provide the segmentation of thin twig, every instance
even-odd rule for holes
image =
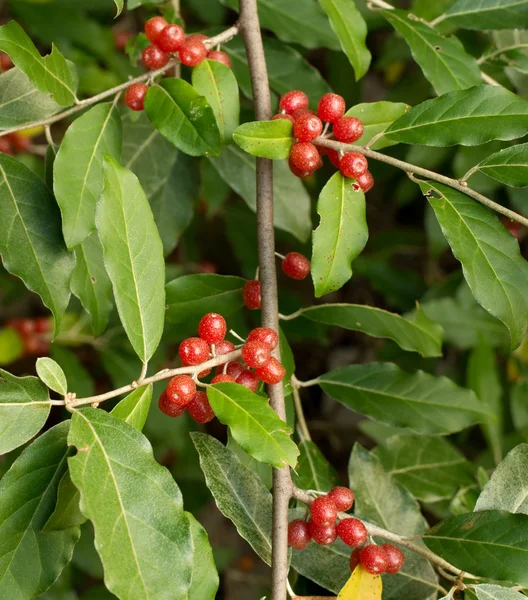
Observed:
[[[301,437],[307,441],[311,441],[311,436],[308,428],[303,409],[299,390],[301,386],[299,384],[299,380],[293,374],[290,381],[292,388],[292,392],[299,430]]]
[[[477,64],[482,64],[500,55],[509,51],[521,48],[528,48],[528,43],[520,43],[500,48],[488,54],[482,56],[477,60]]]
[[[502,84],[501,84],[486,73],[483,71],[481,71],[481,76],[483,81],[488,84],[494,86],[503,87]]]

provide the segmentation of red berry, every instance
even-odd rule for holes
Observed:
[[[297,519],[290,522],[288,528],[288,545],[296,549],[301,550],[306,548],[311,540],[310,529],[308,523],[302,520]]]
[[[342,117],[334,123],[333,132],[336,139],[341,142],[350,143],[358,140],[363,135],[364,129],[363,123],[355,117]]]
[[[269,346],[271,350],[275,349],[279,343],[279,336],[273,329],[260,327],[252,330],[248,336],[247,341],[259,341],[264,343]]]
[[[13,321],[15,327],[23,337],[27,337],[32,336],[35,331],[35,321],[28,319],[25,318],[21,319],[17,319]]]
[[[8,70],[14,66],[14,65],[9,55],[3,52],[0,52],[0,71],[4,72]]]
[[[51,320],[47,317],[39,317],[34,320],[34,329],[36,333],[47,333],[51,331]]]
[[[295,176],[301,178],[305,178],[311,176],[313,173],[313,171],[304,171],[300,169],[297,168],[292,162],[291,158],[289,158],[288,164],[291,171]]]
[[[351,509],[353,505],[355,496],[353,492],[348,488],[340,486],[336,486],[328,493],[328,497],[332,499],[336,505],[338,511],[347,511]]]
[[[277,114],[272,117],[272,120],[276,120],[283,119],[288,120],[293,123],[295,121],[294,120],[293,116],[286,113],[281,113]]]
[[[116,49],[120,51],[124,51],[127,43],[129,39],[133,37],[132,31],[126,31],[120,30],[122,31],[113,31],[114,43]]]
[[[206,361],[210,358],[210,350],[208,344],[202,338],[192,337],[183,341],[180,345],[179,350],[179,354],[182,360],[185,364],[185,366],[193,366],[198,365]]]
[[[257,341],[247,341],[242,348],[242,358],[248,367],[255,368],[264,366],[269,360],[271,356],[271,349],[267,344]]]
[[[297,110],[292,114],[294,121],[294,122],[300,117],[308,114],[309,115],[317,116],[316,112],[310,109],[306,108],[301,108]]]
[[[395,546],[391,544],[384,544],[380,547],[385,551],[386,559],[386,567],[385,571],[390,574],[395,574],[400,571],[404,564],[405,558],[403,554],[400,549]]]
[[[348,152],[343,155],[340,161],[339,167],[343,176],[356,179],[368,171],[368,161],[363,155],[357,152]]]
[[[125,102],[127,106],[131,109],[135,111],[142,111],[144,108],[144,101],[146,94],[148,90],[148,86],[143,83],[135,83],[128,87],[125,96]]]
[[[163,31],[168,25],[167,21],[161,16],[157,16],[151,18],[147,20],[144,27],[144,31],[148,39],[153,43],[157,41]]]
[[[205,35],[200,33],[194,33],[196,34],[192,34],[187,37],[187,41],[202,41],[202,42],[208,39],[208,36]]]
[[[299,90],[293,90],[288,92],[281,97],[279,105],[281,110],[283,110],[289,114],[293,114],[296,110],[308,108],[309,104],[309,100],[306,94]]]
[[[316,498],[310,506],[311,518],[315,525],[320,526],[335,524],[337,517],[337,509],[335,503],[331,499],[326,496],[321,496]]]
[[[176,24],[170,24],[165,27],[158,38],[156,43],[163,51],[171,53],[178,51],[184,42],[185,40],[185,34],[183,28]]]
[[[362,549],[358,548],[351,553],[350,560],[350,571],[354,571],[356,567],[360,564],[360,556],[361,550]]]
[[[150,69],[154,70],[159,69],[163,67],[168,63],[170,58],[170,54],[162,50],[157,46],[153,44],[144,49],[142,53],[142,60],[145,65]]]
[[[322,545],[330,545],[336,540],[337,536],[336,528],[334,524],[327,525],[323,526],[317,526],[311,519],[308,524],[311,537],[317,544]]]
[[[185,406],[194,399],[197,392],[195,383],[188,375],[180,375],[172,378],[167,385],[166,393],[169,401],[179,406]]]
[[[384,573],[387,567],[387,560],[385,550],[379,546],[371,544],[364,547],[360,553],[360,560],[362,565],[366,571],[372,574],[377,575]]]
[[[248,369],[243,369],[241,373],[236,377],[236,383],[242,385],[248,389],[253,392],[257,391],[260,384],[259,378],[257,376],[254,372]]]
[[[192,67],[196,66],[202,62],[206,57],[208,52],[206,47],[203,42],[197,39],[192,40],[188,38],[179,50],[179,56],[182,63],[187,66]]]
[[[281,382],[284,378],[286,371],[283,365],[275,358],[271,357],[267,363],[261,367],[256,369],[256,374],[264,383],[271,384],[277,384]]]
[[[236,349],[234,345],[230,341],[224,340],[215,345],[215,352],[217,356],[227,354],[232,352]],[[219,374],[223,372],[223,367],[225,362],[217,367],[216,373]]]
[[[301,171],[307,171],[311,172],[315,170],[319,163],[320,157],[319,153],[314,145],[308,142],[298,142],[292,146],[290,154],[290,161],[295,167]]]
[[[251,280],[246,283],[243,289],[243,297],[245,305],[248,309],[253,310],[260,309],[261,305],[261,297],[260,282],[257,280]]]
[[[233,361],[228,363],[226,369],[226,373],[232,377],[236,380],[245,369],[241,363],[237,361]]]
[[[212,384],[219,383],[235,383],[236,381],[231,375],[227,374],[220,373],[220,374],[215,375],[211,381]]]
[[[231,63],[229,55],[225,52],[221,51],[216,51],[212,50],[207,53],[207,59],[212,60],[219,62],[223,64],[229,68],[231,68]]]
[[[349,546],[361,546],[366,542],[368,534],[366,527],[360,520],[353,518],[345,518],[336,527],[338,536]]]
[[[12,150],[11,143],[7,136],[3,137],[0,137],[0,153],[8,154],[12,154]]]
[[[226,334],[227,327],[224,317],[216,313],[210,313],[201,318],[198,329],[199,336],[209,344],[216,344],[222,341]]]
[[[323,128],[322,123],[318,116],[307,113],[295,118],[293,132],[295,137],[301,142],[309,142],[315,139],[321,135]]]
[[[18,133],[13,133],[8,136],[13,147],[16,152],[27,152],[31,145],[31,139],[27,136],[22,135]]]
[[[285,274],[291,278],[297,280],[304,280],[310,271],[310,260],[301,254],[296,252],[289,252],[282,261],[282,269]]]
[[[161,411],[165,414],[170,417],[177,417],[184,413],[187,407],[175,404],[169,400],[165,390],[160,396],[159,400],[158,405]]]
[[[361,175],[356,179],[357,184],[362,191],[366,193],[371,190],[374,185],[374,179],[369,170]]]
[[[216,416],[210,404],[206,393],[201,391],[196,394],[195,398],[186,406],[188,414],[198,423],[204,424],[212,420]]]
[[[339,169],[340,167],[340,159],[341,161],[339,154],[336,150],[330,149],[329,148],[327,153],[329,158],[333,165]]]
[[[344,115],[346,108],[345,102],[342,96],[332,93],[323,94],[318,106],[318,114],[321,119],[326,122],[333,123],[339,119]]]

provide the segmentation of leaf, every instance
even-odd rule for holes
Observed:
[[[21,358],[25,354],[24,341],[20,333],[11,327],[2,327],[0,331],[0,366],[8,365]]]
[[[104,188],[97,207],[96,220],[98,232],[103,248],[105,266],[112,282],[116,303],[123,326],[136,353],[143,362],[147,362],[153,355],[159,343],[163,330],[165,307],[164,275],[165,270],[163,250],[148,201],[135,175],[121,166],[111,157],[106,156],[104,162]]]
[[[346,116],[353,116],[359,118],[363,122],[364,128],[364,132],[360,139],[355,142],[358,145],[367,145],[373,137],[383,132],[395,121],[409,110],[410,106],[404,103],[391,102],[384,101],[356,104],[345,113]],[[393,145],[398,143],[387,139],[383,136],[376,141],[370,148],[376,150]]]
[[[12,274],[20,277],[28,289],[40,295],[44,304],[52,311],[55,318],[55,331],[58,332],[70,298],[69,282],[74,265],[73,256],[67,252],[62,236],[60,214],[52,195],[40,177],[16,160],[4,154],[0,154],[0,212],[3,217],[0,221],[0,253],[5,268]]]
[[[371,574],[359,564],[354,570],[348,581],[338,595],[338,600],[381,600],[382,596],[382,580],[380,576]]]
[[[523,600],[524,596],[525,595],[510,588],[507,588],[502,586],[486,584],[480,584],[482,585],[477,585],[472,588],[475,593],[478,600]]]
[[[181,79],[169,78],[163,80],[158,84],[149,88],[145,100],[145,110],[153,125],[159,130],[162,135],[183,152],[192,156],[200,156],[204,155],[217,156],[221,150],[221,137],[213,110],[205,97],[201,96],[190,84]]]
[[[59,365],[52,359],[48,357],[42,357],[37,359],[36,366],[37,375],[46,386],[52,390],[55,391],[64,396],[67,392],[67,383],[65,374]]]
[[[59,531],[44,531],[43,527],[54,510],[59,483],[67,468],[67,456],[71,453],[66,443],[70,422],[65,421],[48,430],[23,451],[0,481],[0,538],[2,542],[0,550],[0,597],[12,600],[24,600],[37,597],[53,584],[71,559],[74,547],[80,535],[79,527],[75,526]]]
[[[192,538],[193,548],[193,570],[191,584],[188,595],[188,600],[214,600],[219,586],[219,578],[215,563],[213,554],[206,531],[190,512],[185,512],[189,521]]]
[[[86,408],[74,413],[68,443],[77,447],[77,454],[68,460],[72,480],[81,493],[81,512],[92,521],[95,531],[95,545],[104,566],[106,587],[121,599],[134,600],[167,597],[184,600],[188,598],[192,569],[192,542],[188,519],[184,513],[181,493],[169,472],[155,461],[150,444],[146,438],[132,426],[101,410]]]
[[[385,135],[388,139],[405,143],[440,147],[453,145],[472,146],[483,144],[492,140],[510,140],[522,137],[528,133],[528,101],[501,87],[482,85],[463,90],[446,93],[438,98],[425,101],[414,107],[396,121],[386,130]]]
[[[268,490],[271,490],[272,486],[272,467],[264,463],[260,462],[245,452],[235,440],[228,429],[228,439],[226,448],[234,453],[237,457],[242,465],[258,475]]]
[[[120,15],[123,10],[124,6],[124,0],[114,0],[114,2],[116,5],[117,10],[116,17]]]
[[[513,187],[528,187],[528,143],[515,145],[499,151],[489,156],[478,164],[475,169],[496,180],[506,185]]]
[[[246,452],[258,460],[278,468],[288,465],[295,467],[299,453],[297,447],[290,437],[291,429],[286,423],[282,421],[269,405],[267,400],[240,385],[229,383],[221,383],[207,388],[207,396],[217,418],[223,423],[229,426],[232,436],[242,448]]]
[[[192,83],[195,90],[207,99],[215,115],[221,138],[225,143],[230,143],[233,132],[238,127],[240,108],[238,86],[237,81],[231,69],[220,62],[205,59],[198,66],[192,69]]]
[[[343,51],[347,56],[354,69],[356,80],[359,80],[368,70],[371,60],[371,55],[366,45],[367,26],[360,12],[353,1],[347,0],[319,0],[319,3],[328,16],[330,23],[338,38]]]
[[[432,27],[405,11],[396,9],[392,10],[382,10],[381,13],[403,37],[411,49],[413,58],[421,68],[426,78],[432,85],[437,95],[440,95],[478,85],[482,82],[481,75],[475,58],[466,52],[461,42],[454,36],[447,38],[439,34]]]
[[[62,106],[69,106],[75,102],[76,79],[75,70],[72,63],[68,62],[53,44],[51,54],[45,57],[41,57],[32,41],[17,22],[12,20],[0,28],[0,50],[6,52],[17,67],[24,72],[39,91],[50,94],[57,103]]]
[[[315,296],[319,297],[340,289],[352,276],[351,262],[361,253],[368,239],[368,232],[365,211],[365,195],[361,190],[355,191],[350,180],[344,178],[339,172],[334,174],[321,191],[317,204],[317,211],[320,217],[320,222],[312,237],[313,250],[311,264],[311,272],[315,290]]]
[[[235,131],[233,135],[233,139],[238,146],[251,155],[261,157],[272,159],[285,159],[289,157],[291,148],[294,142],[292,131],[293,126],[291,122],[285,119],[278,119],[270,121],[260,121],[245,123],[239,126]]]
[[[80,496],[79,492],[71,480],[69,471],[67,470],[62,477],[58,486],[56,506],[53,512],[43,527],[43,531],[48,532],[68,529],[72,527],[79,527],[87,521],[86,517],[81,513],[79,505],[80,500]]]
[[[96,204],[103,188],[103,155],[107,154],[119,160],[121,156],[122,138],[121,124],[117,105],[112,102],[95,105],[70,125],[61,144],[54,163],[54,192],[62,212],[63,232],[67,246],[71,249],[85,240],[95,229],[95,216]]]
[[[526,568],[526,559],[528,551],[528,516],[523,514],[513,514],[494,510],[459,515],[442,521],[426,533],[423,538],[428,548],[464,571],[493,580],[508,581],[526,587],[528,583],[528,572]]]
[[[528,25],[528,2],[524,0],[480,0],[476,3],[472,0],[457,0],[438,21],[447,21],[453,25],[467,29],[486,30],[524,28]]]
[[[94,383],[88,371],[73,352],[61,346],[54,344],[51,349],[51,356],[61,367],[65,374],[67,379],[70,383],[70,386],[75,393],[77,397],[85,397],[93,395],[95,391]]]
[[[5,371],[0,369],[0,456],[24,444],[39,432],[44,425],[50,412],[49,396],[48,391],[38,378],[32,377],[18,378]]]
[[[441,350],[443,335],[442,327],[431,321],[419,307],[412,320],[403,317],[374,307],[352,304],[324,304],[301,309],[299,314],[312,321],[356,331],[360,331],[372,336],[392,339],[404,350],[419,352],[423,356],[431,357],[436,356],[441,356]]]
[[[472,391],[459,387],[447,377],[435,377],[422,371],[409,374],[390,363],[371,363],[363,365],[352,365],[320,376],[317,381],[325,392],[353,410],[385,424],[409,429],[421,435],[444,435],[459,431],[481,420],[488,414]]]
[[[528,322],[528,264],[520,255],[518,243],[501,224],[497,216],[467,196],[444,185],[424,181],[419,185],[434,210],[443,232],[456,258],[461,262],[465,278],[477,302],[492,315],[502,321],[509,330],[511,338],[511,349],[518,347],[525,334]]]
[[[310,440],[301,439],[298,446],[300,453],[297,466],[294,472],[292,472],[292,477],[295,485],[302,489],[309,489],[327,492],[331,490],[338,482],[337,472],[324,456],[318,446]]]
[[[122,400],[112,409],[111,414],[136,428],[141,432],[147,419],[152,398],[153,388],[152,383],[147,386],[142,387],[135,390]]]
[[[200,458],[200,465],[205,476],[207,485],[213,496],[220,511],[234,523],[240,536],[247,541],[264,562],[271,566],[272,496],[257,475],[242,465],[236,455],[211,436],[194,432],[190,434]]]

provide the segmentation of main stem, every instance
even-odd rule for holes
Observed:
[[[257,158],[256,167],[256,185],[257,225],[259,260],[259,277],[261,285],[262,309],[262,325],[279,331],[277,282],[276,273],[273,208],[273,173],[272,160]],[[268,77],[258,15],[256,0],[240,0],[240,17],[239,24],[245,47],[252,83],[256,120],[270,120],[272,115]],[[288,521],[288,506],[292,491],[292,484],[288,467],[273,470],[273,517],[272,540],[272,600],[287,600],[288,551],[287,539]],[[282,419],[286,419],[284,397],[282,384],[268,386],[268,393],[272,407]],[[277,357],[280,351],[276,349]]]

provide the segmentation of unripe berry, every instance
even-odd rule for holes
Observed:
[[[275,358],[271,357],[267,363],[261,367],[256,369],[256,374],[258,378],[267,384],[277,384],[281,382],[284,378],[286,371],[283,365]]]
[[[296,549],[301,550],[306,548],[311,540],[310,529],[308,523],[302,520],[297,519],[290,522],[288,528],[288,545]]]
[[[207,59],[212,60],[219,62],[223,64],[229,68],[231,68],[231,63],[229,55],[226,52],[214,50],[212,50],[207,53]]]
[[[168,398],[166,391],[164,391],[160,396],[158,403],[159,409],[165,414],[170,417],[177,417],[184,413],[187,407],[183,406],[179,406],[170,401]]]
[[[247,341],[242,348],[242,358],[248,367],[255,368],[263,366],[271,357],[271,351],[269,346],[259,341]]]
[[[368,171],[368,161],[363,155],[357,152],[348,152],[343,155],[340,161],[339,167],[343,176],[356,179]]]
[[[353,518],[346,518],[339,522],[336,528],[338,536],[343,540],[343,542],[350,546],[361,546],[366,542],[368,534],[366,527],[360,520]]]
[[[310,506],[311,518],[315,525],[320,526],[335,524],[337,517],[337,509],[334,502],[326,496],[321,496],[316,498]]]
[[[192,418],[199,424],[204,424],[212,420],[216,416],[210,404],[206,393],[199,391],[194,398],[187,406],[187,411]]]
[[[346,108],[345,102],[342,96],[332,93],[327,93],[322,96],[318,106],[318,116],[325,122],[333,123],[339,119],[344,115]]]
[[[221,373],[216,375],[215,375],[211,381],[212,384],[219,383],[235,383],[236,381],[232,376],[226,373],[226,374]]]
[[[150,42],[155,43],[158,39],[163,31],[168,25],[168,23],[163,17],[159,16],[155,16],[146,21],[144,28],[145,33]]]
[[[387,561],[386,554],[383,548],[379,546],[371,544],[364,547],[360,553],[360,560],[362,565],[366,571],[372,574],[377,575],[384,573],[387,567]]]
[[[142,60],[145,65],[150,69],[154,70],[159,69],[163,67],[168,63],[170,58],[170,54],[162,50],[157,46],[153,44],[144,49],[142,53]]]
[[[403,554],[400,549],[395,546],[391,544],[384,544],[380,547],[385,551],[386,559],[386,567],[385,571],[390,574],[395,574],[400,571],[404,564],[405,558]]]
[[[203,42],[197,39],[190,39],[188,38],[179,50],[179,56],[182,63],[187,66],[194,67],[201,63],[207,57],[207,49]]]
[[[309,100],[306,94],[299,90],[293,90],[288,92],[281,97],[279,105],[280,109],[284,111],[289,114],[293,114],[296,110],[308,108],[309,104]]]
[[[246,283],[243,289],[243,297],[245,305],[248,309],[253,310],[260,309],[261,305],[261,299],[260,282],[256,280],[251,280]]]
[[[243,369],[241,373],[237,377],[235,382],[239,384],[254,392],[258,390],[260,383],[258,376],[252,371],[248,369]]]
[[[180,344],[179,351],[179,355],[186,366],[191,366],[198,365],[208,360],[210,356],[210,352],[208,344],[202,338],[192,337],[185,340]]]
[[[288,164],[291,171],[295,176],[300,178],[304,178],[308,177],[312,175],[314,171],[304,171],[300,169],[299,169],[292,163],[291,156],[288,161]]]
[[[293,145],[290,152],[290,161],[298,170],[312,172],[316,169],[319,163],[320,157],[319,153],[314,145],[308,142],[298,142]]]
[[[350,143],[358,140],[363,135],[364,129],[363,123],[355,117],[342,117],[334,123],[333,132],[336,139],[341,142]]]
[[[294,136],[301,142],[310,142],[321,135],[323,128],[322,122],[316,115],[312,115],[307,113],[295,118],[293,130]]]
[[[336,528],[334,524],[327,525],[323,526],[317,526],[311,519],[308,524],[309,524],[309,532],[311,537],[317,544],[322,545],[330,545],[336,540],[337,536]]]
[[[289,120],[293,125],[294,121],[294,117],[291,115],[287,113],[281,113],[274,115],[272,118],[272,120],[281,120],[279,119]]]
[[[228,374],[236,380],[245,370],[243,366],[240,362],[236,361],[233,361],[228,363],[226,369],[226,373]]]
[[[360,556],[361,550],[362,549],[358,548],[351,553],[350,560],[350,571],[354,571],[356,567],[360,564]]]
[[[170,24],[163,29],[157,40],[157,44],[163,51],[171,53],[178,51],[179,49],[185,41],[185,34],[183,28],[176,24]]]
[[[353,505],[355,496],[353,492],[348,488],[341,486],[336,486],[328,493],[328,497],[332,499],[337,507],[338,511],[347,511],[351,509]]]
[[[195,382],[187,375],[180,375],[172,378],[167,385],[166,393],[169,401],[179,406],[185,406],[191,402],[197,393]]]
[[[304,280],[310,271],[310,260],[301,254],[296,252],[289,252],[282,261],[282,269],[285,274],[291,278],[297,280]]]
[[[144,108],[144,101],[146,94],[148,90],[148,86],[143,83],[136,83],[129,86],[126,91],[125,96],[125,102],[127,106],[131,109],[135,111],[142,111]]]
[[[374,179],[370,171],[366,171],[366,172],[359,176],[356,180],[359,187],[365,193],[371,190],[374,185]]]
[[[201,320],[198,327],[198,331],[200,338],[211,344],[217,344],[223,340],[226,334],[227,328],[225,319],[222,315],[215,313],[207,313]]]
[[[269,328],[260,327],[252,330],[247,337],[247,341],[259,341],[264,343],[269,346],[270,349],[273,350],[278,346],[279,342],[279,336],[273,329]]]

